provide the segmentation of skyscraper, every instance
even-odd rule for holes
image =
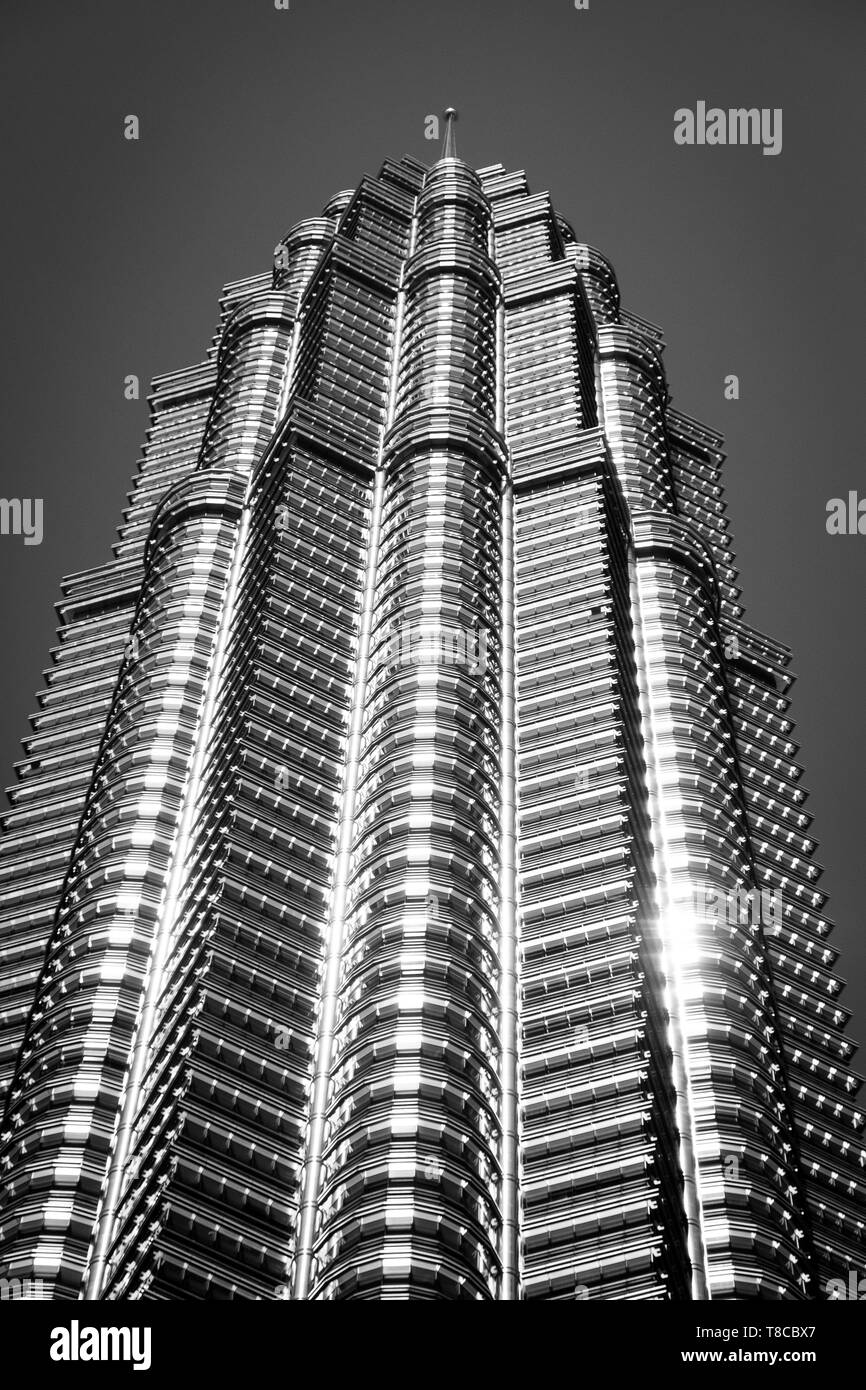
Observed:
[[[497,165],[474,171],[457,156],[450,114],[443,156],[429,170],[412,159],[390,162],[281,239],[272,272],[227,286],[207,361],[154,382],[151,428],[112,562],[64,581],[60,636],[0,844],[2,1138],[0,1257],[7,1273],[62,1299],[593,1299],[822,1298],[863,1261],[863,1125],[789,715],[787,650],[745,624],[723,512],[720,437],[670,406],[658,328],[622,310],[614,270],[524,178]]]

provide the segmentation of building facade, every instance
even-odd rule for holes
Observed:
[[[450,117],[444,156],[430,168],[404,157],[293,228],[276,248],[273,272],[227,286],[207,360],[154,382],[149,434],[111,563],[65,579],[60,634],[0,841],[1,1266],[56,1299],[817,1299],[863,1264],[864,1131],[790,717],[788,651],[745,623],[725,518],[719,436],[670,406],[658,329],[622,309],[614,270],[522,176],[497,166],[474,170],[456,156]]]

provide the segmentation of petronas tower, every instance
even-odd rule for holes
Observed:
[[[154,381],[150,430],[111,562],[64,580],[59,635],[0,841],[0,1264],[53,1299],[824,1300],[832,1282],[864,1267],[864,1128],[791,722],[787,650],[746,624],[726,525],[720,436],[670,406],[659,329],[622,309],[614,270],[520,174],[461,161],[449,113],[443,156],[428,169],[411,158],[386,164],[281,239],[272,270],[224,289],[215,340],[203,363]]]

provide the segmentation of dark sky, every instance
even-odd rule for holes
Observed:
[[[0,535],[3,591],[0,762],[8,780],[52,643],[60,576],[106,561],[147,424],[146,386],[152,376],[200,360],[213,333],[221,284],[268,268],[277,236],[392,155],[433,159],[438,148],[424,141],[424,116],[456,104],[460,153],[472,163],[525,167],[533,191],[548,190],[579,236],[602,249],[616,267],[625,307],[663,326],[673,403],[727,435],[729,508],[750,622],[794,648],[795,711],[825,875],[857,1036],[866,1037],[866,949],[859,919],[866,760],[863,707],[865,536],[827,536],[827,499],[866,488],[862,436],[864,190],[861,102],[866,10],[863,0],[594,0],[584,12],[565,0],[293,0],[287,13],[265,0],[4,1],[1,73],[4,297],[2,447],[2,496],[44,498],[44,542],[37,547]],[[716,106],[783,107],[783,150],[776,158],[753,148],[675,146],[673,112],[700,100]],[[124,400],[123,377],[134,371],[144,385],[140,402]],[[140,117],[141,141],[123,140],[123,117]],[[740,400],[723,399],[727,373],[740,376]]]

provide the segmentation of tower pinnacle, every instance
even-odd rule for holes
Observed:
[[[456,109],[452,107],[448,107],[444,113],[446,125],[442,156],[444,158],[457,158],[456,140],[454,130],[454,125],[458,117],[458,113]]]

